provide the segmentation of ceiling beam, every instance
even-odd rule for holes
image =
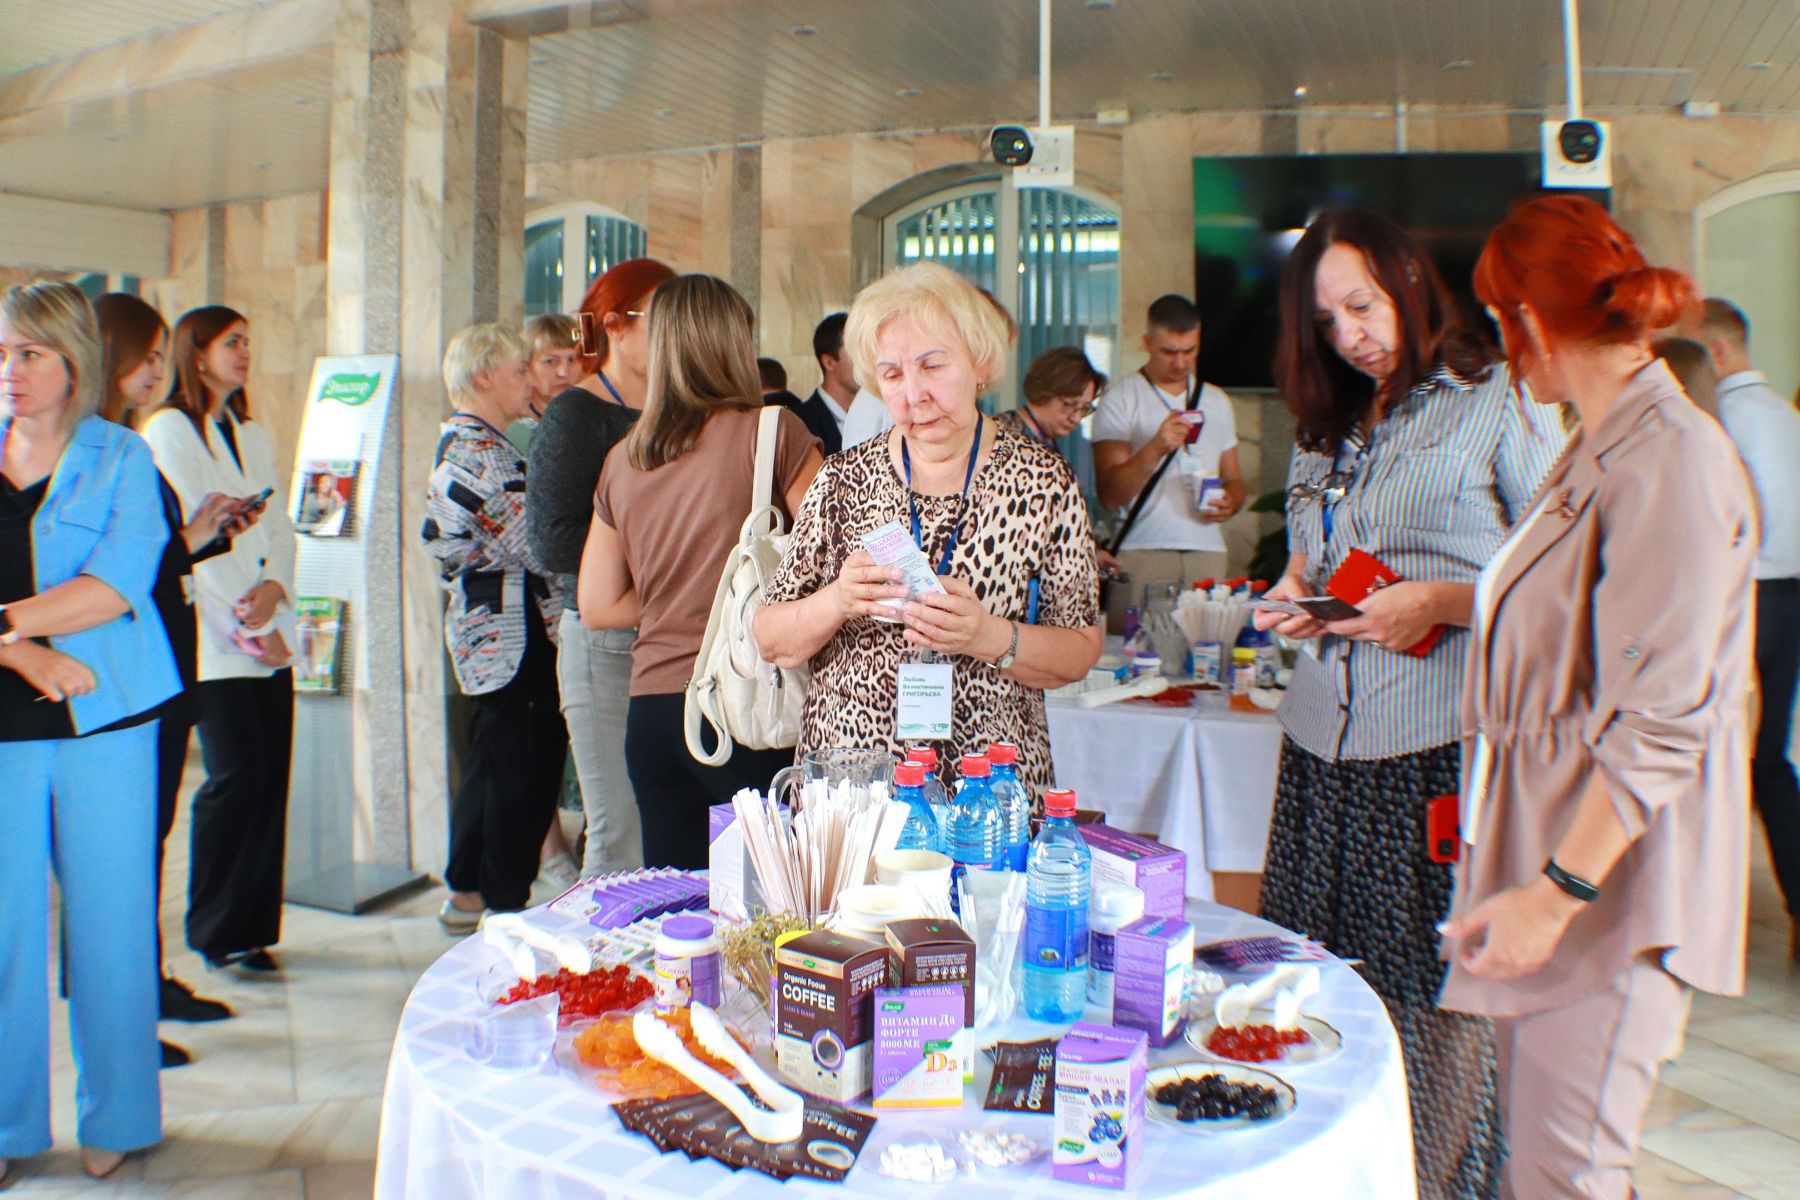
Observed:
[[[111,45],[0,78],[0,124],[18,129],[17,119],[43,113],[71,112],[85,105],[161,88],[230,75],[332,44],[339,5],[336,0],[281,0],[251,8],[231,11],[186,26]]]
[[[0,263],[44,270],[100,270],[150,277],[166,275],[169,270],[172,224],[168,215],[18,195],[0,194]]]
[[[636,22],[646,17],[649,0],[473,0],[468,19],[472,23],[518,39]]]

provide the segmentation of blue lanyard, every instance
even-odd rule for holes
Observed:
[[[1029,427],[1029,436],[1051,450],[1059,453],[1055,440],[1046,435],[1030,413],[1028,406],[1020,406],[1019,414]]]
[[[603,371],[596,371],[597,376],[614,401],[621,407],[629,407]]]
[[[968,492],[977,463],[985,418],[978,413],[974,439],[970,452],[955,522],[951,529],[944,553],[935,573],[942,576],[948,573],[954,551],[958,542],[965,513]],[[908,493],[911,530],[914,541],[923,552],[924,544],[921,534],[921,523],[916,497],[911,493],[912,473],[908,444],[902,437],[902,460]]]

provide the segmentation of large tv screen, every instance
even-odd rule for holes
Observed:
[[[1320,212],[1335,207],[1367,207],[1390,215],[1420,238],[1471,320],[1486,322],[1472,294],[1472,270],[1488,235],[1517,199],[1540,192],[1540,160],[1536,153],[1449,154],[1198,158],[1194,160],[1195,300],[1204,317],[1199,376],[1227,388],[1271,388],[1280,276],[1289,254],[1308,223]],[[1606,204],[1607,192],[1585,192]]]

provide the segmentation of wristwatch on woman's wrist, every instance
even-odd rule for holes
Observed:
[[[1009,620],[1008,624],[1011,628],[1011,639],[1007,651],[992,664],[998,669],[1002,671],[1009,669],[1013,664],[1016,658],[1020,640],[1020,627],[1017,622]]]
[[[0,605],[0,646],[6,646],[12,644],[20,639],[20,635],[7,614],[5,605]],[[1016,632],[1015,634],[1015,648],[1016,646]]]

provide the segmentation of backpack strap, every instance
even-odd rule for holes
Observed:
[[[782,408],[778,405],[767,405],[760,412],[754,464],[752,514],[762,511],[771,503],[773,492],[773,474],[779,437],[778,428]]]

